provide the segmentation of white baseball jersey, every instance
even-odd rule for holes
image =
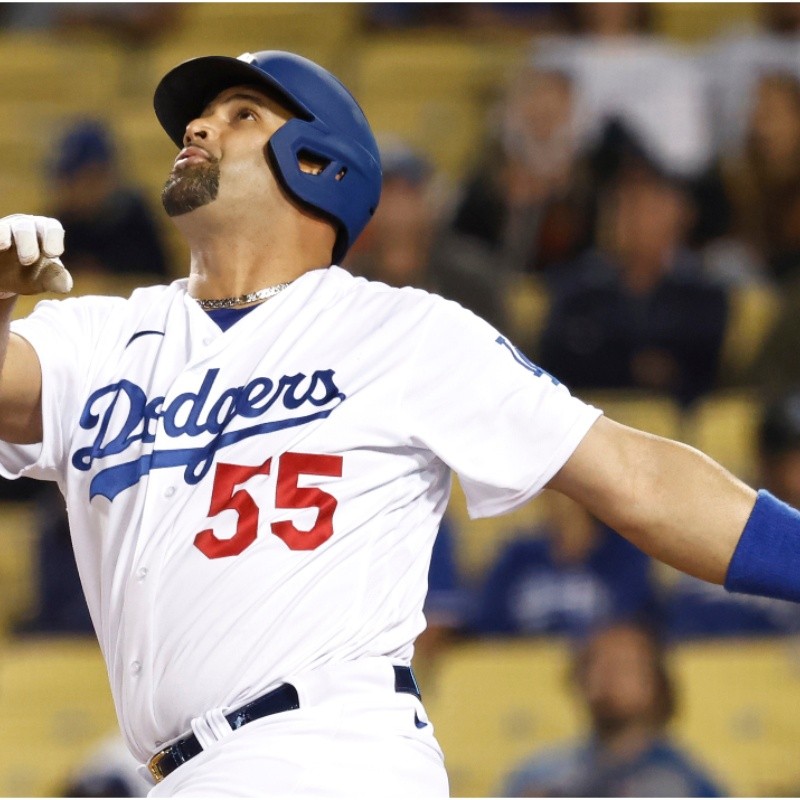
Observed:
[[[211,708],[236,708],[296,674],[333,662],[383,655],[408,664],[416,635],[424,628],[423,607],[432,544],[449,495],[451,469],[460,475],[473,516],[495,515],[533,498],[564,463],[599,414],[527,360],[495,329],[454,303],[419,290],[388,288],[333,267],[310,272],[223,332],[187,294],[187,281],[135,291],[130,299],[93,297],[41,302],[31,316],[11,326],[34,346],[42,365],[44,444],[31,446],[0,445],[3,475],[57,480],[66,498],[78,566],[108,671],[121,727],[132,750],[142,761],[189,728],[190,720]]]

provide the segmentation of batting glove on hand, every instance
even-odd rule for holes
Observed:
[[[14,214],[0,219],[0,298],[8,298],[16,294],[31,295],[49,291],[61,293],[68,293],[73,285],[72,277],[59,259],[64,250],[64,229],[58,220],[42,216]]]

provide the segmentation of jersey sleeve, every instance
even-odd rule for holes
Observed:
[[[414,443],[428,448],[458,474],[467,498],[468,511],[473,518],[501,514],[518,507],[537,495],[568,459],[601,412],[572,396],[565,386],[527,359],[508,339],[478,317],[454,303],[435,297],[409,366],[409,373],[402,403]]]
[[[63,470],[72,434],[77,424],[84,384],[89,378],[92,363],[99,347],[109,340],[100,334],[117,305],[125,302],[121,298],[87,297],[56,301],[50,300],[40,302],[29,316],[11,323],[11,331],[25,339],[32,345],[40,362],[42,373],[43,442],[30,445],[17,445],[0,440],[0,475],[6,478],[28,477],[46,480],[58,480]]]

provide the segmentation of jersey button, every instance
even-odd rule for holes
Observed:
[[[164,491],[164,496],[168,498],[173,496],[174,495],[176,491],[176,487],[174,486],[168,486]]]
[[[205,346],[209,346],[213,341],[214,340],[210,337],[205,337],[202,341],[203,345]]]
[[[142,667],[141,662],[137,661],[133,661],[130,665],[130,673],[135,676],[141,672]]]
[[[148,569],[146,567],[142,567],[136,572],[136,577],[139,582],[144,581],[148,573]]]

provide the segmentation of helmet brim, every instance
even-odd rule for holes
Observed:
[[[190,121],[197,118],[209,103],[222,91],[236,85],[253,85],[263,88],[269,96],[273,96],[293,113],[304,118],[312,119],[314,115],[295,99],[289,96],[280,85],[257,67],[241,59],[227,56],[204,56],[186,61],[174,68],[163,77],[155,90],[153,103],[157,118],[169,137],[178,147],[182,146],[186,127]]]

